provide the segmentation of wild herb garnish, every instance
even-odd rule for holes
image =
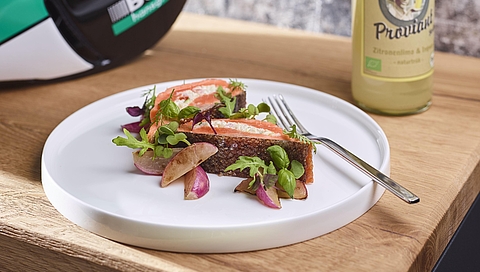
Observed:
[[[299,140],[300,142],[312,145],[315,153],[316,151],[316,142],[313,141],[309,139],[305,136],[297,132],[297,128],[295,124],[293,124],[288,131],[287,129],[283,130],[283,133],[291,138]]]
[[[176,133],[178,126],[177,122],[173,121],[173,122],[167,124],[159,127],[157,132],[155,136],[155,140],[152,144],[149,140],[145,129],[143,128],[139,131],[140,140],[134,137],[127,129],[123,129],[123,131],[127,138],[125,138],[118,136],[111,141],[118,146],[124,146],[135,149],[140,149],[139,156],[141,156],[148,150],[153,150],[154,154],[153,158],[157,157],[170,158],[173,154],[173,149],[169,146],[174,146],[182,142],[188,145],[190,145],[185,134],[183,133]]]
[[[270,108],[268,104],[262,102],[256,106],[252,104],[248,104],[247,108],[242,108],[237,112],[233,113],[230,117],[230,119],[254,119],[261,113],[268,113],[270,112]]]
[[[203,113],[200,112],[195,115],[192,121],[192,131],[193,129],[193,128],[196,124],[202,122],[200,121],[206,120],[209,125],[215,134],[217,134],[217,133],[214,127],[211,122],[211,114],[208,110],[207,112]]]
[[[241,88],[240,89],[244,90],[248,87],[245,84],[239,81],[230,79],[229,88],[233,91],[237,89],[237,88]]]
[[[303,175],[305,171],[303,165],[299,162],[295,160],[290,161],[288,155],[285,150],[281,147],[277,145],[273,145],[268,148],[267,149],[277,170],[279,169],[277,174],[279,183],[285,190],[292,199],[293,195],[296,185],[296,179],[298,179]]]
[[[223,88],[222,86],[219,86],[216,91],[215,96],[220,102],[220,103],[224,105],[223,107],[219,107],[218,109],[226,118],[230,118],[230,117],[234,112],[235,107],[236,103],[236,97],[232,97],[231,93],[227,93]]]
[[[140,123],[140,127],[150,126],[151,122],[150,117],[150,113],[151,109],[155,106],[156,92],[156,84],[153,88],[144,93],[145,99],[144,103],[142,107],[143,113],[143,117]]]
[[[147,128],[151,125],[150,116],[150,110],[154,107],[155,97],[155,93],[156,85],[154,88],[149,90],[145,92],[143,96],[145,96],[145,100],[141,108],[139,106],[135,106],[127,107],[126,110],[129,115],[133,117],[141,117],[140,121],[138,121],[122,125],[122,129],[126,129],[130,132],[139,133],[142,128]]]
[[[253,178],[248,187],[256,186],[254,185],[258,182],[267,188],[273,186],[275,182],[271,182],[273,179],[269,175],[276,175],[278,179],[278,182],[292,199],[296,183],[296,179],[299,179],[305,172],[303,165],[299,162],[295,160],[290,161],[286,152],[283,148],[277,145],[273,145],[266,149],[272,159],[268,164],[263,160],[258,157],[240,156],[235,163],[227,167],[224,171],[232,171],[238,169],[242,171],[245,169],[249,168],[249,175]]]
[[[262,102],[257,105],[249,104],[246,108],[242,108],[235,113],[236,97],[233,97],[231,93],[227,93],[220,85],[217,89],[215,96],[224,106],[218,109],[226,118],[233,119],[255,119],[259,114],[264,113],[268,113],[263,120],[272,123],[276,124],[276,119],[273,115],[269,114],[270,108],[268,104]],[[245,85],[243,83],[235,81],[231,81],[229,87],[232,88],[232,92],[236,88],[240,88],[245,89]]]
[[[140,148],[139,156],[142,156],[149,148],[155,152],[153,158],[158,157],[170,158],[174,152],[171,146],[175,146],[181,142],[190,145],[185,134],[176,132],[179,126],[178,120],[185,118],[191,118],[201,111],[198,108],[189,106],[181,110],[172,100],[173,90],[168,99],[164,100],[160,102],[160,109],[156,116],[160,125],[155,133],[155,139],[153,143],[150,143],[145,129],[142,127],[139,133],[141,140],[137,139],[131,135],[130,131],[124,128],[123,131],[127,138],[124,138],[119,136],[111,141],[118,146],[125,146],[136,149]],[[144,114],[148,111],[148,116],[155,102],[154,97],[148,97],[143,106],[146,110]]]
[[[176,90],[172,90],[169,97],[166,99],[159,102],[160,110],[156,114],[156,120],[161,124],[163,124],[164,119],[168,121],[179,121],[182,119],[195,117],[194,116],[201,111],[199,108],[192,106],[188,106],[180,110],[178,106],[172,99],[173,94]]]

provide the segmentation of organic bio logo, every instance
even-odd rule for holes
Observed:
[[[379,59],[368,57],[366,57],[366,67],[367,69],[376,71],[381,72],[382,68],[381,63],[382,65],[382,61]]]

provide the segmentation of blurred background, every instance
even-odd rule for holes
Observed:
[[[324,33],[345,36],[351,36],[351,0],[228,0],[187,0],[184,11],[198,14],[202,14],[263,23],[285,28],[291,28],[320,33]],[[436,0],[435,27],[435,50],[469,56],[480,57],[480,0]]]

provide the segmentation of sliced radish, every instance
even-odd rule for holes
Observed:
[[[293,199],[302,200],[307,198],[308,197],[308,193],[305,182],[299,181],[301,180],[296,180],[296,187],[295,187],[293,195]],[[280,189],[278,189],[278,194],[279,198],[285,198],[290,199],[290,197],[288,194],[277,182],[276,187]]]
[[[273,208],[279,209],[281,208],[281,204],[278,196],[277,189],[273,186],[266,188],[263,186],[259,186],[256,192],[257,199],[263,204],[268,207]]]
[[[256,193],[254,188],[249,186],[251,181],[254,179],[252,178],[248,178],[243,180],[235,187],[234,192],[239,192],[255,195]]]
[[[163,172],[166,166],[172,157],[168,158],[158,157],[153,158],[154,153],[150,150],[145,152],[142,156],[139,155],[139,151],[132,152],[134,165],[141,171],[144,173],[152,175],[162,175]],[[173,155],[177,154],[182,148],[173,148]]]
[[[201,166],[198,166],[188,172],[184,176],[184,200],[193,200],[198,199],[202,197],[209,191],[210,185],[209,179],[206,173]]]
[[[294,190],[293,198],[298,200],[302,200],[307,198],[308,196],[308,192],[305,183],[299,180],[296,180],[296,186]],[[246,193],[252,195],[256,195],[255,188],[251,187],[249,187],[249,185],[252,180],[252,178],[248,178],[243,180],[235,187],[234,192],[239,192]],[[279,198],[290,199],[290,197],[287,192],[283,190],[281,186],[277,182],[276,186],[278,195]]]
[[[182,176],[199,165],[211,156],[215,154],[219,150],[216,146],[209,143],[203,142],[198,142],[190,145],[183,149],[174,156],[172,158],[166,166],[164,170],[160,186],[165,187],[175,180]]]

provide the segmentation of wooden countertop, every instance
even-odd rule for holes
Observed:
[[[309,87],[331,94],[351,102],[350,85],[351,60],[350,51],[350,39],[275,28],[251,23],[187,14],[182,14],[172,30],[164,39],[141,57],[119,68],[79,79],[57,83],[0,90],[0,271],[36,270],[87,271],[91,270],[158,271],[286,271],[294,269],[302,271],[424,271],[432,268],[480,190],[480,90],[478,76],[479,59],[436,52],[433,107],[426,112],[414,116],[394,117],[371,115],[385,131],[391,145],[391,176],[421,197],[420,204],[409,205],[387,192],[371,210],[353,222],[329,234],[301,243],[275,249],[233,254],[182,254],[138,248],[108,240],[91,233],[70,222],[54,209],[44,194],[40,176],[40,164],[42,148],[49,134],[64,118],[84,106],[100,98],[135,87],[165,81],[189,78],[216,77],[256,78],[286,82]]]

